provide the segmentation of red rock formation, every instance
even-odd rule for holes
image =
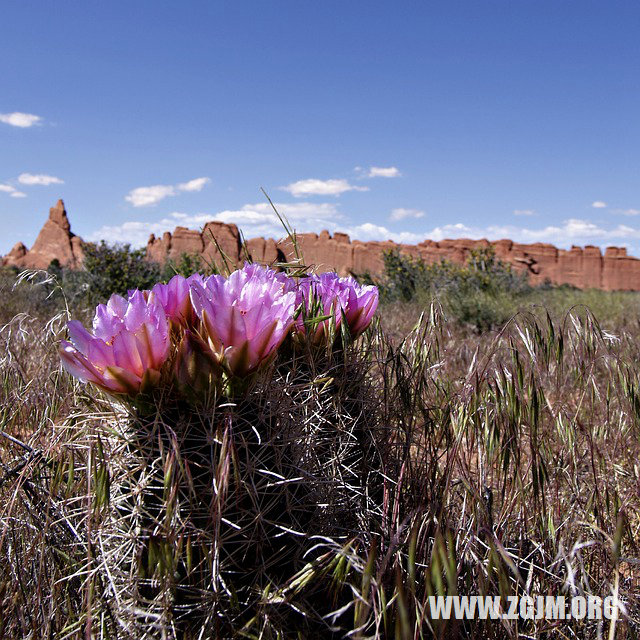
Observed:
[[[18,265],[27,253],[27,247],[21,242],[17,242],[11,250],[2,260],[2,264],[10,266],[13,265]]]
[[[498,258],[512,264],[516,270],[526,272],[532,284],[541,284],[546,281],[556,284],[569,284],[581,288],[600,288],[608,290],[640,290],[640,260],[626,255],[626,249],[609,247],[603,256],[599,248],[594,246],[574,247],[566,251],[546,243],[520,244],[507,239],[491,242],[486,239],[446,239],[438,242],[426,240],[417,245],[398,244],[392,241],[374,241],[370,242],[352,241],[343,233],[330,234],[325,230],[319,234],[311,233],[298,234],[297,239],[305,264],[312,265],[320,272],[336,269],[340,274],[359,273],[381,274],[383,270],[383,251],[395,249],[430,263],[445,259],[460,263],[466,261],[472,249],[493,247]],[[147,255],[149,259],[161,262],[167,259],[177,259],[182,252],[200,255],[220,263],[215,245],[211,241],[212,234],[227,256],[237,265],[242,263],[244,256],[237,227],[218,222],[207,223],[202,233],[177,227],[173,235],[167,232],[161,239],[152,235],[147,246]],[[247,241],[247,251],[255,261],[266,263],[296,259],[291,240],[285,239],[277,242],[272,239],[254,238]]]
[[[266,239],[260,237],[247,240],[247,250],[254,261],[270,264],[279,261],[278,248],[274,239],[270,238]]]
[[[351,240],[343,233],[326,232],[298,234],[298,241],[305,263],[314,266],[320,272],[335,269],[341,274],[362,273],[381,274],[383,270],[383,251],[394,249],[431,263],[445,259],[464,263],[472,249],[493,246],[497,257],[514,265],[515,269],[526,272],[534,285],[549,281],[554,284],[569,284],[582,288],[601,288],[607,290],[640,290],[640,259],[628,256],[625,248],[608,247],[603,255],[596,246],[574,247],[567,251],[546,243],[519,244],[507,239],[497,241],[462,239],[436,241],[426,240],[416,245],[397,244],[391,241],[364,242]],[[147,245],[147,259],[155,261],[178,260],[182,254],[197,254],[210,263],[222,264],[216,243],[234,265],[242,264],[246,251],[241,245],[241,237],[236,225],[213,221],[206,224],[202,232],[180,227],[157,238],[152,233]],[[1,265],[14,265],[19,267],[46,268],[54,258],[63,265],[75,268],[82,263],[82,240],[72,233],[62,200],[50,210],[49,217],[30,251],[20,242],[0,261]],[[272,264],[276,262],[295,259],[295,253],[289,239],[277,241],[260,237],[247,240],[246,249],[254,261]]]
[[[202,232],[178,226],[173,233],[165,232],[161,238],[157,238],[152,233],[147,244],[147,257],[151,260],[158,262],[163,262],[167,260],[177,261],[182,254],[200,255],[207,263],[216,263],[219,267],[221,263],[219,248],[235,265],[239,260],[241,249],[240,233],[236,225],[213,221],[206,224]],[[258,239],[265,243],[263,238]]]
[[[80,266],[83,258],[82,249],[82,240],[73,234],[70,229],[70,225],[64,205],[63,200],[58,200],[57,204],[50,209],[49,217],[38,235],[33,247],[28,252],[22,242],[15,245],[11,252],[0,261],[3,266],[12,266],[41,269],[46,269],[54,259],[58,260],[62,266],[76,268]]]

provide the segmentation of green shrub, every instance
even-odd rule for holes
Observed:
[[[100,301],[106,300],[114,293],[125,295],[129,289],[147,289],[151,287],[157,282],[163,280],[163,268],[156,263],[145,260],[145,249],[132,249],[129,244],[121,244],[109,245],[102,240],[99,244],[85,244],[84,249],[85,255],[83,263],[84,269],[87,274],[92,297]]]
[[[57,259],[52,260],[46,270],[21,270],[15,267],[0,268],[0,291],[6,300],[0,311],[0,320],[7,321],[21,311],[37,316],[51,315],[65,305],[75,310],[76,315],[91,311],[97,304],[105,302],[114,293],[125,295],[132,289],[148,289],[158,282],[165,282],[178,273],[186,277],[197,272],[207,276],[213,270],[196,254],[183,253],[175,262],[170,260],[163,264],[147,261],[144,249],[132,249],[130,245],[109,245],[103,241],[99,244],[88,243],[84,245],[85,257],[82,269],[72,269],[62,266]],[[13,304],[13,299],[29,299],[28,309],[24,309],[24,302]],[[30,291],[28,296],[19,296],[17,292],[25,288]]]
[[[495,328],[503,324],[517,309],[517,300],[532,290],[524,274],[516,273],[509,264],[503,262],[496,257],[492,247],[471,250],[467,263],[461,265],[445,260],[431,265],[418,258],[413,258],[396,251],[384,252],[385,278],[380,285],[384,299],[409,301],[415,299],[424,302],[435,297],[439,299],[450,316],[465,324],[469,324],[479,331]]]

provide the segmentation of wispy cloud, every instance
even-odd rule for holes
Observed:
[[[424,211],[418,209],[412,208],[396,208],[391,211],[390,220],[395,221],[399,221],[408,218],[421,218],[425,215]]]
[[[135,207],[151,206],[168,197],[174,196],[181,192],[197,192],[202,190],[206,184],[210,183],[210,178],[206,177],[196,178],[184,183],[180,183],[176,185],[156,185],[139,187],[132,190],[125,196],[125,200],[129,202]]]
[[[536,214],[535,210],[529,209],[515,209],[512,213],[516,216],[532,216]]]
[[[0,192],[7,193],[11,197],[15,198],[19,198],[26,197],[26,194],[18,190],[14,187],[10,185],[6,184],[0,184]]]
[[[345,179],[335,179],[323,180],[311,178],[297,181],[280,188],[290,193],[295,197],[302,197],[311,195],[336,196],[349,191],[369,191],[368,187],[364,187],[352,185]]]
[[[632,239],[640,239],[640,229],[634,228],[627,225],[618,225],[608,228],[583,219],[570,218],[557,225],[551,225],[535,229],[510,225],[491,225],[483,228],[463,226],[458,228],[462,235],[452,235],[456,232],[449,225],[432,230],[433,236],[429,236],[437,240],[445,237],[466,237],[477,238],[486,237],[492,240],[507,238],[521,243],[544,242],[552,243],[562,248],[567,248],[574,244],[580,245],[589,244],[605,245],[614,242],[625,242]],[[449,236],[441,234],[453,233]]]
[[[394,166],[389,167],[370,167],[367,173],[367,177],[371,178],[380,177],[387,178],[391,178],[400,177],[401,175],[400,171]]]
[[[416,244],[424,240],[428,234],[403,231],[393,231],[384,226],[367,222],[359,225],[339,227],[335,230],[347,233],[351,239],[355,239],[363,241],[370,241],[377,240],[381,241],[392,240],[399,243]]]
[[[211,182],[210,178],[206,177],[199,177],[201,178],[196,178],[187,182],[178,184],[177,189],[181,191],[192,192],[198,192],[202,190],[207,184]]]
[[[615,213],[618,213],[627,216],[635,216],[640,215],[640,209],[629,208],[627,209],[616,210]]]
[[[602,201],[594,201],[591,205],[591,207],[596,208],[605,208],[608,206],[606,202]]]
[[[4,113],[0,114],[0,122],[16,127],[23,128],[28,128],[41,123],[43,119],[42,117],[37,115],[19,112],[14,112],[10,113]]]
[[[37,185],[48,186],[52,184],[64,184],[63,180],[54,176],[43,174],[39,174],[21,173],[18,178],[18,182],[24,185]]]

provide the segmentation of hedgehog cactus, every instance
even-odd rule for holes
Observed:
[[[371,412],[357,411],[354,419],[340,408],[361,395],[368,369],[357,362],[358,349],[347,358],[346,342],[368,327],[377,304],[377,291],[332,273],[298,278],[255,264],[246,264],[226,277],[176,276],[145,291],[134,290],[97,307],[91,332],[75,320],[68,323],[69,341],[62,341],[60,353],[64,367],[74,376],[120,398],[129,410],[107,425],[109,432],[122,428],[122,465],[98,476],[109,481],[95,484],[103,505],[111,498],[109,483],[118,488],[112,494],[127,497],[118,509],[102,509],[94,518],[118,533],[108,538],[119,541],[105,551],[127,567],[116,576],[125,624],[138,629],[128,616],[134,610],[156,616],[168,611],[177,637],[193,637],[193,629],[215,629],[215,637],[232,637],[238,624],[252,628],[265,611],[287,629],[291,613],[266,601],[265,585],[283,585],[295,577],[309,552],[308,539],[318,533],[343,534],[360,526],[364,480],[369,481],[370,452],[375,442],[377,420]],[[340,350],[346,357],[330,364],[318,348],[308,349],[307,340],[315,347]],[[318,392],[317,378],[327,364],[325,379],[337,380],[330,392]],[[281,363],[262,375],[280,351]],[[292,332],[297,337],[282,349],[282,344]]]

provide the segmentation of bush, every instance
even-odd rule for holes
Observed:
[[[525,275],[516,273],[510,265],[496,258],[492,247],[471,250],[467,263],[461,265],[445,260],[430,265],[421,259],[405,255],[397,251],[384,252],[385,275],[383,281],[379,283],[384,299],[409,301],[416,299],[424,303],[435,297],[439,299],[450,316],[481,331],[501,326],[517,309],[517,300],[531,290]]]
[[[41,317],[51,316],[62,308],[67,307],[83,317],[92,312],[97,304],[106,302],[112,293],[126,295],[129,290],[150,288],[157,282],[166,282],[177,274],[187,276],[197,272],[208,276],[213,270],[198,255],[183,253],[176,262],[169,260],[163,265],[146,260],[145,249],[133,249],[128,245],[112,245],[102,242],[98,244],[84,244],[85,258],[82,269],[70,269],[61,265],[57,259],[52,260],[46,270],[21,270],[15,267],[0,268],[0,291],[3,301],[0,311],[0,323],[4,324],[20,313]]]
[[[129,289],[149,289],[157,282],[165,279],[163,268],[156,263],[146,260],[146,253],[144,249],[132,249],[129,244],[115,245],[109,245],[102,240],[99,244],[88,243],[84,245],[84,259],[83,264],[84,270],[88,276],[88,281],[92,298],[99,302],[105,301],[114,293],[125,295]]]

